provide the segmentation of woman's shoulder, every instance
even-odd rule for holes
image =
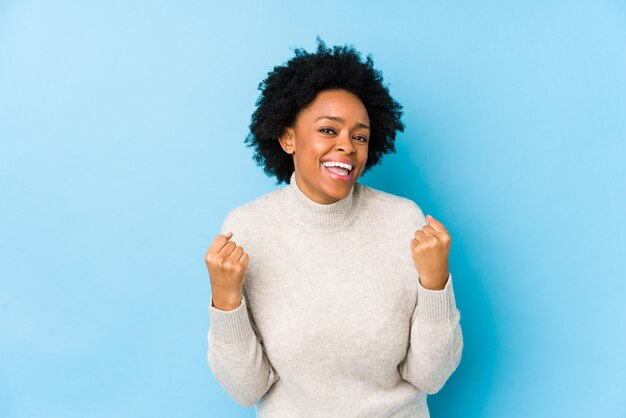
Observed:
[[[409,198],[387,192],[360,183],[356,183],[359,185],[359,191],[363,194],[363,198],[369,203],[380,204],[388,206],[393,206],[399,209],[413,211],[420,208],[414,201]]]
[[[421,208],[416,202],[409,198],[387,192],[359,183],[357,183],[359,187],[359,191],[362,195],[363,200],[370,210],[375,211],[383,211],[394,214],[394,216],[400,217],[406,219],[407,217],[418,225],[426,223],[425,217]]]
[[[227,214],[224,222],[225,228],[231,225],[236,226],[241,228],[258,226],[264,222],[270,213],[276,207],[282,189],[278,189],[266,193],[246,202],[232,208]]]

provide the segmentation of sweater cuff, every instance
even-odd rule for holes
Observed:
[[[242,300],[240,306],[233,310],[225,311],[219,309],[213,306],[213,300],[211,295],[209,308],[210,320],[210,333],[212,333],[215,339],[225,343],[238,343],[244,341],[254,334],[248,314],[246,301],[242,294]]]
[[[424,288],[418,280],[418,285],[416,313],[419,318],[424,322],[429,323],[445,323],[457,319],[459,315],[456,306],[451,273],[450,273],[444,289],[438,290],[432,290]]]

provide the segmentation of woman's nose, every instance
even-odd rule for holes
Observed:
[[[348,134],[344,134],[346,135],[337,135],[337,141],[336,146],[337,150],[342,150],[347,153],[351,153],[355,151],[354,144],[353,146],[352,141]]]

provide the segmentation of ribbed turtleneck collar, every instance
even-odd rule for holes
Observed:
[[[353,186],[347,196],[331,204],[320,204],[312,200],[304,194],[297,184],[294,171],[291,176],[290,181],[284,192],[286,208],[304,227],[308,227],[313,229],[330,230],[334,230],[347,227],[354,219],[359,202],[359,190],[358,183]]]

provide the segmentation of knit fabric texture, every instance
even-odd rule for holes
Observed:
[[[234,232],[231,240],[248,252],[249,260],[240,307],[230,311],[214,308],[212,297],[209,305],[208,364],[215,378],[234,401],[243,406],[255,406],[257,416],[262,418],[303,417],[429,417],[426,395],[438,392],[459,364],[463,347],[463,337],[450,273],[444,290],[430,290],[422,287],[411,254],[410,243],[416,231],[427,224],[423,211],[412,200],[374,189],[356,182],[346,197],[332,204],[319,204],[307,197],[296,183],[294,171],[288,184],[229,211],[220,233]]]

